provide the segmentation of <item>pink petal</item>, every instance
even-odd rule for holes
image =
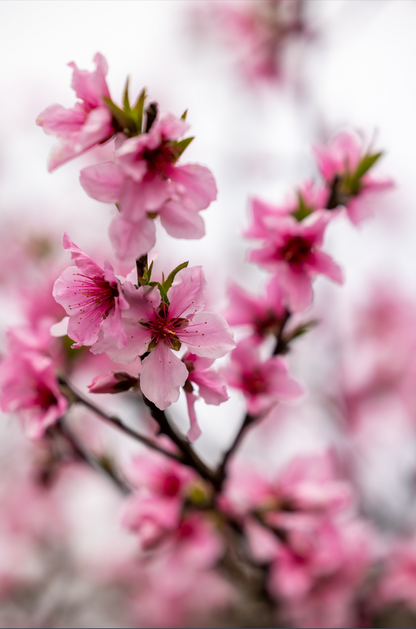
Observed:
[[[80,175],[80,182],[82,187],[89,196],[99,201],[106,203],[114,203],[118,202],[120,194],[120,189],[125,179],[122,169],[116,164],[112,162],[105,162],[87,167],[81,170]]]
[[[340,284],[344,282],[342,270],[338,264],[336,264],[332,258],[324,252],[318,250],[314,252],[314,258],[313,269],[314,273],[320,273],[325,275],[330,278],[334,281]]]
[[[125,281],[123,288],[125,297],[130,307],[130,311],[126,313],[126,317],[133,320],[137,323],[141,320],[144,322],[152,321],[157,317],[157,313],[161,300],[159,291],[157,289],[148,286],[136,288],[131,282]]]
[[[189,317],[203,309],[205,301],[204,295],[204,291],[206,287],[206,280],[201,266],[194,266],[196,267],[185,268],[178,273],[168,294],[170,303],[169,310],[169,314],[171,318],[180,317]]]
[[[196,383],[199,388],[199,395],[204,399],[207,404],[218,405],[228,400],[229,398],[227,391],[225,378],[220,374],[212,370],[200,371],[196,370],[189,375],[189,380]]]
[[[141,220],[145,217],[147,212],[157,212],[168,199],[171,194],[171,184],[158,176],[154,176],[152,179],[139,182],[129,178],[126,180],[120,191],[120,208],[124,218],[127,220],[134,222]]]
[[[208,168],[195,164],[191,164],[183,166],[176,166],[171,174],[171,178],[175,183],[179,184],[179,192],[183,205],[188,209],[192,211],[199,211],[207,208],[211,202],[215,200],[217,196],[217,190],[215,180],[211,172]]]
[[[112,337],[107,336],[101,331],[98,336],[98,340],[93,344],[90,350],[94,355],[105,353],[115,362],[125,364],[133,363],[137,357],[143,355],[147,350],[148,345],[151,340],[151,334],[148,329],[140,325],[135,321],[127,319],[123,319],[123,328],[127,341],[126,345],[119,347]]]
[[[118,258],[123,261],[127,261],[136,259],[148,252],[155,245],[155,230],[154,221],[146,216],[140,221],[136,222],[132,222],[123,219],[122,215],[118,215],[111,223],[109,229],[109,236]]]
[[[187,434],[187,438],[191,443],[197,440],[201,434],[201,430],[198,424],[194,406],[198,398],[193,394],[185,391],[186,398],[188,411],[190,422],[190,428]]]
[[[197,314],[192,318],[192,322],[185,328],[178,330],[178,337],[182,343],[186,343],[190,350],[198,356],[213,358],[219,358],[225,355],[236,347],[233,337],[233,333],[224,318],[217,314],[206,312],[202,312]]]
[[[90,72],[86,70],[79,70],[74,62],[68,64],[73,70],[73,74],[71,86],[74,90],[78,98],[84,101],[92,107],[98,107],[102,102],[102,96],[110,98],[110,94],[106,82],[105,77],[108,71],[108,67],[105,58],[98,52],[93,59],[97,68],[95,72]]]
[[[180,202],[172,201],[168,201],[159,209],[159,215],[163,226],[169,235],[176,238],[193,239],[201,239],[205,234],[205,226],[204,221],[199,214],[183,207]]]
[[[188,371],[186,367],[183,363],[163,342],[159,342],[158,344],[143,361],[141,370],[140,383],[141,389],[144,395],[160,409],[163,410],[178,400],[180,389],[185,383],[188,376]]]
[[[49,135],[55,135],[63,139],[66,139],[75,133],[77,133],[84,124],[87,117],[87,113],[81,104],[77,103],[72,109],[66,109],[62,106],[58,104],[54,104],[43,111],[36,120],[36,124],[42,127],[45,133]]]
[[[65,232],[63,238],[63,244],[65,251],[70,252],[71,254],[71,259],[75,261],[76,266],[86,275],[91,276],[103,276],[104,272],[102,268],[93,261],[92,258],[82,251],[69,237]]]

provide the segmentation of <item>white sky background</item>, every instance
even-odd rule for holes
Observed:
[[[214,38],[191,37],[189,12],[203,2],[148,1],[120,2],[0,2],[0,114],[0,216],[17,218],[26,229],[41,230],[44,225],[60,234],[65,229],[82,249],[107,242],[106,232],[112,210],[88,198],[78,183],[78,173],[86,158],[73,161],[48,175],[45,162],[54,140],[35,125],[36,116],[55,101],[72,108],[75,98],[70,88],[71,70],[65,66],[72,59],[81,68],[93,69],[92,59],[97,50],[103,53],[109,64],[108,82],[113,99],[120,102],[126,76],[130,74],[133,97],[146,85],[151,98],[159,101],[163,108],[179,116],[188,107],[192,134],[196,136],[183,161],[196,161],[211,168],[218,182],[218,201],[204,214],[208,235],[201,241],[172,240],[159,229],[157,247],[167,268],[189,259],[191,265],[203,263],[208,277],[223,294],[226,275],[247,284],[265,275],[243,263],[248,243],[239,238],[247,219],[247,198],[256,194],[276,204],[293,185],[315,174],[310,144],[319,137],[311,122],[316,116],[326,137],[346,125],[362,129],[369,139],[377,132],[375,147],[387,151],[380,167],[397,181],[397,190],[389,196],[388,208],[378,220],[369,221],[358,230],[342,219],[330,228],[328,248],[345,270],[347,285],[343,288],[325,286],[326,280],[318,281],[318,298],[328,296],[342,304],[356,294],[365,292],[372,278],[393,278],[416,297],[416,176],[415,156],[416,142],[416,5],[415,1],[341,0],[313,0],[308,4],[312,22],[322,31],[322,39],[306,51],[305,67],[312,107],[297,104],[290,90],[251,90],[239,79],[227,48],[214,46]],[[214,428],[226,418],[228,437],[236,427],[230,409],[219,412]],[[208,419],[201,422],[208,430]]]

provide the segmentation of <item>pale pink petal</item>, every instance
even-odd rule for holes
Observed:
[[[109,229],[109,236],[116,253],[117,258],[123,261],[127,261],[136,259],[148,252],[155,245],[155,230],[154,221],[146,216],[139,222],[132,222],[123,219],[122,215],[118,215],[111,223]]]
[[[78,98],[82,99],[92,107],[98,107],[102,102],[102,96],[110,97],[109,91],[106,82],[105,77],[108,71],[108,67],[105,58],[98,52],[93,59],[97,68],[95,72],[90,72],[86,70],[79,70],[74,62],[68,64],[73,70],[73,74],[71,86],[74,90]]]
[[[233,333],[224,318],[217,314],[206,312],[202,312],[197,314],[192,318],[192,322],[185,328],[178,330],[178,337],[182,343],[186,343],[190,350],[198,356],[213,358],[219,358],[225,355],[236,347],[233,337]]]
[[[218,405],[229,399],[227,391],[225,378],[220,374],[212,370],[200,371],[196,370],[190,374],[189,379],[197,384],[199,388],[199,395],[204,399],[207,404]]]
[[[101,329],[106,339],[118,348],[124,347],[127,342],[127,337],[123,327],[120,307],[117,302],[115,306],[111,312],[107,316],[101,324]]]
[[[82,187],[89,196],[99,201],[107,203],[114,203],[118,202],[120,194],[120,189],[125,179],[122,169],[116,164],[112,162],[105,162],[89,166],[81,170],[80,175],[80,182]]]
[[[204,292],[206,285],[205,277],[201,266],[197,266],[185,268],[178,273],[168,294],[170,303],[169,310],[169,314],[172,318],[177,317],[186,317],[191,316],[203,309],[205,303]]]
[[[327,254],[321,251],[316,250],[313,255],[314,259],[313,264],[313,268],[311,264],[311,269],[315,273],[320,273],[325,275],[330,278],[337,283],[342,284],[344,280],[342,271],[339,265],[335,263],[333,259]]]
[[[56,104],[52,105],[39,114],[36,120],[36,124],[42,127],[45,133],[49,135],[55,135],[63,139],[67,139],[72,134],[78,132],[84,123],[87,117],[87,113],[81,104],[77,103],[72,109],[65,109],[62,105]]]
[[[203,218],[197,213],[186,208],[179,202],[171,200],[165,203],[158,211],[163,226],[169,235],[176,238],[191,239],[201,239],[205,234],[205,226]]]
[[[287,367],[283,361],[275,356],[264,364],[264,368],[267,372],[270,390],[280,398],[278,399],[288,400],[296,398],[303,394],[303,388],[294,380],[288,376]]]
[[[201,430],[198,424],[194,406],[198,398],[193,394],[185,391],[186,398],[188,411],[190,422],[190,428],[187,434],[187,438],[191,443],[197,440],[201,434]]]
[[[152,321],[156,318],[158,309],[160,304],[160,294],[158,290],[149,286],[136,288],[130,281],[125,281],[123,288],[125,297],[130,307],[130,311],[126,313],[126,317],[134,320],[136,323],[142,320],[144,322]]]
[[[164,140],[175,141],[184,135],[189,128],[189,124],[185,120],[179,119],[169,113],[165,113],[156,120],[152,128],[156,131],[162,136]]]
[[[309,306],[313,302],[312,280],[307,272],[300,272],[296,273],[289,268],[282,265],[279,269],[278,272],[273,281],[275,281],[283,291],[290,310],[294,312],[300,312]]]
[[[217,190],[215,180],[211,172],[208,168],[195,164],[190,164],[183,166],[176,166],[171,175],[171,179],[177,184],[179,184],[179,192],[183,205],[188,209],[192,211],[199,211],[207,208],[211,202],[215,200],[217,196]]]
[[[185,383],[188,376],[188,371],[186,367],[183,363],[163,342],[159,342],[158,344],[143,361],[141,370],[140,383],[141,389],[144,395],[160,409],[163,410],[178,400],[180,389]]]
[[[134,222],[141,220],[145,217],[147,212],[154,212],[158,211],[171,195],[171,183],[158,176],[155,176],[148,180],[137,182],[132,179],[128,178],[125,182],[120,191],[120,208],[124,219]]]
[[[98,336],[98,340],[92,345],[90,352],[94,354],[100,354],[105,353],[115,362],[125,364],[129,364],[135,361],[137,357],[143,355],[147,350],[148,345],[151,340],[151,334],[148,329],[140,325],[135,321],[127,319],[123,319],[123,327],[127,340],[126,346],[118,347],[110,337],[106,337],[101,330]]]

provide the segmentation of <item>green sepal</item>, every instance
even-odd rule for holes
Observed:
[[[155,261],[152,261],[149,268],[144,271],[143,277],[145,280],[147,285],[151,284],[150,283],[151,276],[153,267],[153,262]]]
[[[164,289],[166,292],[170,289],[175,278],[178,272],[187,267],[189,263],[189,261],[187,261],[177,266],[169,275],[166,280],[163,281],[163,285]]]
[[[169,341],[172,347],[175,351],[179,351],[181,348],[181,342],[176,338],[170,338]]]
[[[157,342],[156,340],[152,340],[149,344],[147,348],[147,352],[149,352],[157,346]]]
[[[291,213],[296,219],[299,223],[303,220],[313,212],[313,208],[307,206],[301,193],[298,190],[297,194],[298,198],[298,208]]]
[[[134,119],[137,126],[138,132],[140,134],[142,133],[143,119],[143,115],[144,105],[146,97],[146,92],[144,88],[143,88],[132,110],[132,115]]]
[[[129,99],[129,93],[128,95],[129,87],[129,77],[127,77],[126,82],[123,99],[123,103],[124,111],[130,118],[131,113],[131,109]]]
[[[166,303],[168,306],[170,302],[167,295],[167,291],[164,286],[160,283],[157,283],[158,288],[161,296],[162,301]]]
[[[304,334],[318,325],[319,321],[317,320],[312,320],[310,321],[300,325],[297,327],[290,333],[289,338],[285,339],[286,343],[287,343],[296,338],[303,335]]]
[[[362,186],[361,179],[381,156],[382,152],[377,153],[365,155],[359,163],[354,173],[350,175],[345,178],[345,183],[347,187],[349,192],[354,195],[358,194]]]
[[[193,140],[195,136],[194,136],[182,140],[178,142],[174,142],[171,147],[171,151],[173,156],[175,160],[178,160],[189,145]]]
[[[137,126],[135,120],[125,112],[122,110],[110,99],[106,97],[102,97],[113,117],[121,127],[124,132],[128,131],[127,132],[128,135],[133,135],[137,133]]]
[[[180,119],[185,121],[187,116],[188,110],[187,108],[182,115]]]

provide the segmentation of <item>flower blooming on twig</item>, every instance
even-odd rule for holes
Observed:
[[[230,387],[238,389],[244,393],[246,400],[247,413],[252,416],[264,415],[281,400],[287,400],[295,398],[302,394],[302,390],[299,384],[289,377],[285,363],[281,358],[275,357],[262,361],[260,357],[257,344],[249,339],[240,342],[232,353],[230,363],[224,370],[224,374]]]
[[[318,274],[324,274],[334,281],[339,283],[343,281],[341,269],[329,256],[320,250],[323,240],[325,228],[332,217],[331,213],[323,210],[317,210],[300,222],[294,217],[290,215],[285,216],[268,214],[263,218],[263,225],[268,227],[268,233],[262,236],[265,240],[263,248],[252,250],[249,255],[249,260],[257,263],[275,274],[274,280],[283,292],[289,309],[295,312],[305,309],[312,301],[312,280]],[[248,230],[247,235],[259,238],[259,232],[255,224],[253,231]]]
[[[48,427],[54,425],[59,418],[64,414],[68,406],[67,400],[60,391],[55,373],[55,366],[53,361],[48,357],[35,352],[30,351],[17,355],[13,353],[6,357],[0,364],[0,372],[2,383],[2,396],[0,402],[1,410],[11,412],[18,412],[22,417],[26,426],[28,436],[33,439],[40,439]]]
[[[166,113],[154,121],[149,131],[125,140],[115,152],[115,162],[105,162],[82,169],[80,178],[81,184],[88,195],[100,201],[117,203],[121,213],[113,220],[110,229],[110,237],[118,257],[123,260],[134,259],[148,252],[155,243],[155,230],[154,219],[159,216],[166,231],[174,237],[189,239],[200,239],[205,233],[204,221],[198,212],[207,208],[217,193],[215,181],[211,172],[205,167],[196,164],[178,165],[177,161],[192,138],[178,141],[190,127],[185,121]]]
[[[100,330],[111,339],[116,347],[120,347],[126,344],[127,340],[122,326],[121,311],[129,307],[123,295],[120,282],[115,276],[113,268],[110,263],[106,262],[104,271],[86,254],[73,243],[68,236],[64,234],[63,243],[65,249],[71,252],[71,256],[76,265],[65,269],[54,285],[53,294],[57,302],[62,305],[69,316],[68,327],[68,336],[76,342],[72,347],[80,347],[84,345],[93,345],[97,340]]]
[[[370,153],[369,149],[365,151],[362,137],[354,131],[340,133],[333,137],[328,145],[316,145],[313,150],[317,159],[319,171],[332,190],[331,196],[328,200],[326,207],[332,209],[337,206],[344,206],[351,221],[355,224],[359,223],[369,215],[374,204],[377,199],[377,193],[393,187],[394,183],[390,178],[376,178],[368,172],[383,153]]]
[[[96,64],[96,72],[90,72],[78,69],[74,62],[68,64],[73,70],[72,87],[81,102],[77,102],[71,110],[56,104],[49,107],[39,115],[36,122],[44,129],[45,133],[55,135],[62,141],[52,149],[49,159],[48,170],[51,171],[73,158],[83,153],[94,146],[111,138],[115,132],[112,122],[112,116],[102,97],[111,97],[105,79],[108,69],[106,59],[98,52],[93,59]]]
[[[136,287],[127,280],[124,284],[124,295],[130,307],[122,313],[123,328],[127,338],[127,344],[123,347],[119,347],[102,334],[92,349],[93,353],[107,353],[113,361],[124,363],[133,362],[136,357],[149,353],[142,361],[140,383],[143,394],[159,408],[163,410],[178,399],[180,387],[184,385],[189,373],[185,365],[173,351],[178,351],[184,342],[195,355],[210,358],[218,358],[224,356],[235,347],[232,333],[225,320],[219,315],[204,311],[204,293],[206,282],[201,266],[179,270],[175,280],[162,298],[160,289],[164,287],[146,286]]]

